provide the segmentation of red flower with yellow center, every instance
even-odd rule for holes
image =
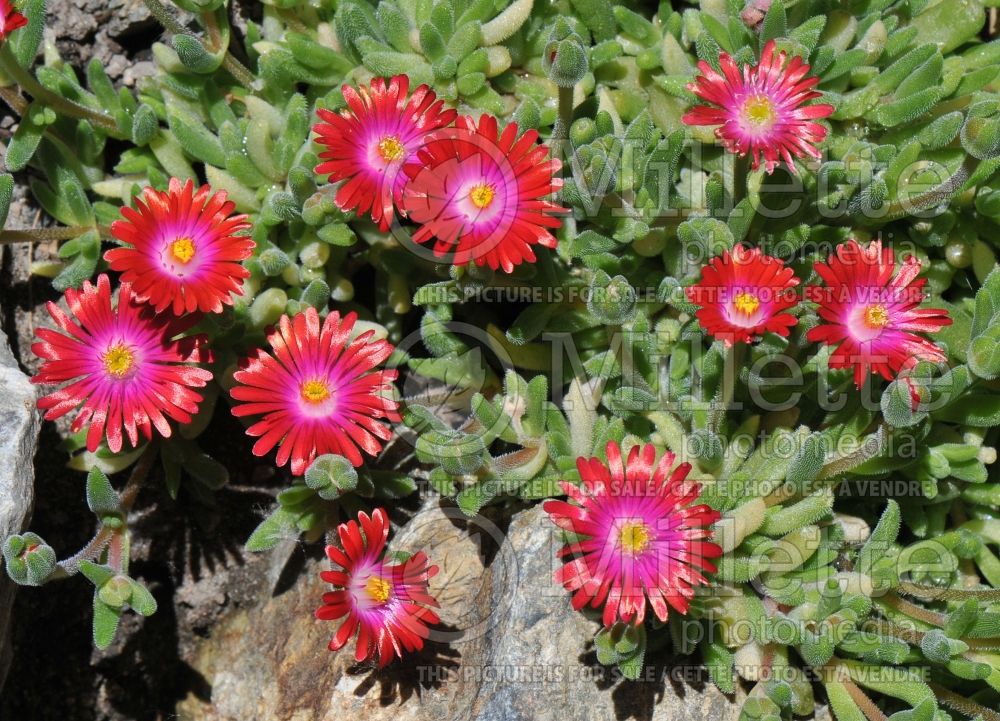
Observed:
[[[918,307],[925,297],[923,289],[927,279],[917,277],[921,269],[920,261],[911,256],[905,259],[898,270],[893,250],[877,240],[863,248],[853,239],[838,246],[826,263],[815,263],[815,270],[826,285],[806,287],[806,298],[818,304],[817,311],[822,323],[808,331],[807,338],[834,346],[829,362],[831,368],[854,368],[854,382],[860,389],[870,370],[891,381],[902,370],[911,368],[920,361],[944,362],[948,357],[938,345],[916,334],[934,332],[952,322],[946,310]]]
[[[241,263],[253,254],[255,242],[241,233],[251,228],[246,215],[233,215],[235,205],[223,190],[214,194],[208,185],[195,189],[193,181],[184,182],[172,177],[166,193],[147,186],[136,202],[136,209],[124,207],[121,212],[124,219],[111,224],[111,234],[127,246],[108,250],[104,256],[112,269],[121,272],[123,281],[131,283],[138,298],[153,305],[158,312],[169,309],[176,315],[198,311],[218,313],[233,302],[233,294],[241,296],[243,280],[251,274]]]
[[[113,305],[109,276],[101,274],[95,286],[85,280],[82,290],[68,289],[65,294],[69,315],[53,302],[46,306],[58,329],[41,328],[35,331],[39,341],[32,346],[33,352],[44,361],[33,383],[68,385],[38,400],[38,407],[46,411],[45,418],[52,421],[80,408],[71,426],[73,433],[87,427],[87,450],[94,452],[106,436],[108,447],[117,454],[123,448],[123,429],[133,447],[138,445],[140,435],[151,440],[154,427],[163,438],[172,435],[168,419],[189,424],[203,397],[192,389],[206,386],[213,373],[188,363],[209,360],[203,336],[176,339],[193,325],[195,318],[180,319],[155,313],[147,306],[136,301],[129,283],[121,284],[117,305]]]
[[[372,219],[383,231],[389,228],[394,216],[394,209],[400,205],[406,175],[401,172],[404,163],[411,158],[431,131],[447,126],[455,119],[456,111],[443,108],[443,102],[425,85],[421,85],[408,97],[409,78],[399,74],[388,81],[382,78],[373,79],[369,88],[361,87],[356,89],[346,85],[341,88],[348,108],[338,113],[323,109],[316,111],[322,122],[314,126],[318,143],[327,147],[319,156],[324,161],[315,168],[317,173],[329,176],[329,182],[343,182],[336,195],[336,204],[343,210],[362,214],[370,211]]]
[[[316,618],[323,620],[345,619],[328,645],[331,650],[339,650],[357,633],[355,657],[357,661],[377,660],[380,667],[386,666],[396,657],[421,649],[430,632],[428,626],[440,622],[433,609],[439,605],[428,591],[429,579],[437,573],[438,567],[428,564],[427,555],[420,551],[399,564],[390,564],[384,556],[390,523],[384,509],[377,507],[370,517],[361,511],[357,520],[338,525],[337,531],[341,547],[326,546],[326,555],[336,568],[321,572],[320,577],[336,589],[323,595],[323,604],[315,613]]]

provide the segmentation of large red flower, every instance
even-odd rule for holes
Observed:
[[[433,609],[439,605],[429,593],[428,582],[438,571],[437,566],[429,565],[427,556],[421,551],[399,564],[390,564],[383,558],[390,525],[385,510],[378,507],[369,518],[363,511],[358,514],[358,523],[353,520],[338,526],[337,530],[342,548],[327,545],[326,554],[337,569],[321,572],[321,578],[337,589],[323,595],[323,605],[314,613],[319,620],[336,620],[347,616],[328,645],[332,651],[342,648],[357,630],[356,661],[378,660],[379,667],[387,666],[394,658],[421,649],[430,632],[428,626],[440,622]]]
[[[806,297],[818,304],[817,313],[824,323],[809,330],[806,338],[835,346],[829,361],[831,368],[854,368],[854,382],[860,388],[870,370],[891,381],[902,370],[911,368],[922,360],[942,363],[948,357],[936,344],[915,334],[936,331],[952,322],[945,310],[918,307],[926,296],[922,291],[927,279],[917,277],[921,269],[920,261],[911,256],[904,260],[898,272],[892,247],[883,247],[880,240],[872,241],[865,249],[853,239],[838,246],[826,263],[815,263],[815,270],[826,286],[807,286]]]
[[[213,373],[186,363],[207,360],[202,336],[176,339],[194,323],[194,318],[182,319],[156,314],[147,306],[136,301],[129,283],[121,284],[117,307],[113,305],[108,275],[101,274],[95,286],[85,280],[82,291],[66,290],[65,297],[72,318],[52,301],[46,305],[59,330],[42,328],[35,331],[39,341],[32,346],[33,352],[45,361],[32,381],[41,384],[70,383],[38,401],[38,407],[46,411],[45,418],[53,421],[82,406],[71,427],[74,433],[87,426],[87,449],[95,452],[106,434],[108,446],[115,453],[123,447],[123,428],[132,446],[138,446],[140,434],[151,440],[153,427],[164,437],[172,435],[168,418],[188,424],[203,397],[191,389],[206,386]]]
[[[655,446],[633,447],[625,464],[615,441],[606,446],[607,466],[597,458],[578,458],[577,465],[583,482],[578,486],[564,481],[560,484],[573,503],[550,499],[543,507],[557,526],[580,537],[561,548],[560,557],[576,556],[556,572],[556,580],[573,593],[573,608],[604,606],[603,624],[610,627],[617,621],[639,624],[645,619],[646,599],[659,620],[667,621],[669,606],[686,615],[696,586],[709,583],[701,571],[715,572],[715,567],[708,559],[719,557],[723,549],[708,540],[713,533],[707,528],[719,519],[721,514],[705,505],[690,506],[699,497],[700,487],[686,480],[691,464],[684,463],[671,470],[675,456],[667,451],[657,464]]]
[[[751,343],[770,331],[785,337],[797,321],[796,316],[786,312],[797,304],[798,297],[794,289],[800,282],[781,260],[764,255],[758,248],[749,249],[737,244],[731,252],[725,251],[722,256],[713,258],[702,270],[701,281],[686,288],[686,294],[691,303],[701,306],[695,315],[706,332],[730,345],[737,342]]]
[[[363,462],[359,449],[374,457],[381,449],[379,441],[391,438],[391,429],[382,421],[399,422],[398,404],[393,398],[392,382],[397,376],[397,370],[373,370],[390,356],[395,349],[387,340],[373,340],[374,331],[367,331],[351,339],[357,316],[352,312],[342,319],[337,312],[330,313],[322,324],[316,309],[310,308],[292,318],[282,315],[277,328],[267,336],[274,354],[258,349],[234,376],[236,383],[230,394],[238,402],[231,411],[237,416],[263,416],[246,430],[250,436],[259,437],[253,448],[254,455],[262,456],[278,445],[277,466],[283,466],[291,460],[292,474],[301,476],[317,455],[332,453],[345,456],[357,467]]]
[[[428,132],[451,124],[457,114],[453,109],[443,109],[443,104],[426,85],[421,85],[407,98],[409,80],[406,75],[398,75],[387,81],[382,78],[373,79],[369,88],[361,87],[356,90],[346,85],[341,89],[349,108],[338,114],[325,109],[316,111],[322,122],[316,125],[317,142],[328,148],[319,155],[323,162],[316,167],[316,173],[328,175],[330,182],[345,181],[337,192],[336,203],[344,211],[354,210],[360,214],[370,211],[372,218],[382,230],[388,229],[394,217],[394,208],[399,206],[405,175],[400,172],[403,165],[423,143]]]
[[[753,160],[752,167],[756,170],[763,159],[767,173],[772,173],[779,162],[784,161],[791,172],[795,173],[794,157],[821,157],[816,145],[826,137],[826,128],[813,121],[833,114],[834,106],[827,104],[805,104],[823,95],[814,89],[820,80],[816,77],[805,77],[811,68],[795,55],[785,68],[787,54],[783,51],[776,53],[773,39],[765,44],[758,65],[740,69],[728,53],[722,52],[719,57],[720,73],[703,60],[697,64],[701,74],[687,88],[709,104],[696,106],[683,116],[682,121],[689,125],[718,126],[714,133],[726,149],[741,156],[751,153]]]
[[[534,245],[555,248],[557,241],[549,230],[562,224],[557,215],[566,211],[545,198],[561,188],[562,180],[553,176],[561,166],[559,159],[548,159],[548,147],[536,143],[539,134],[532,129],[518,137],[518,126],[512,122],[500,131],[495,117],[482,115],[477,126],[473,118],[461,117],[456,120],[456,127],[435,133],[403,169],[410,179],[403,198],[402,208],[420,227],[412,237],[416,243],[426,243],[434,238],[434,255],[440,257],[450,254],[452,263],[459,265],[471,262],[510,272],[522,261],[535,261]]]
[[[125,206],[121,212],[125,219],[111,225],[112,234],[128,246],[108,250],[104,256],[112,269],[122,273],[122,280],[131,283],[138,299],[150,302],[159,313],[169,308],[177,315],[197,311],[217,313],[233,303],[232,294],[241,295],[243,280],[251,274],[240,262],[252,256],[255,244],[248,236],[236,234],[251,228],[246,215],[231,215],[236,208],[223,190],[213,194],[209,185],[196,189],[190,179],[184,184],[172,177],[167,193],[146,187],[134,210]]]
[[[28,21],[26,17],[17,11],[13,4],[10,0],[0,0],[0,41],[2,41],[13,31],[27,25]]]

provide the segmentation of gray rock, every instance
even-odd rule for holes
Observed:
[[[30,517],[34,497],[33,488],[34,477],[33,462],[39,431],[39,418],[35,406],[35,388],[20,370],[7,345],[6,336],[0,331],[0,544],[7,536],[24,530]],[[8,628],[15,587],[3,571],[0,575],[0,689],[3,683],[10,661],[10,650],[8,644]]]
[[[435,630],[423,651],[380,672],[357,666],[353,660],[353,643],[333,655],[325,647],[336,625],[315,621],[311,615],[325,589],[317,574],[325,565],[314,559],[288,591],[274,597],[268,587],[258,600],[221,618],[187,661],[211,686],[210,698],[190,696],[179,704],[176,712],[183,721],[333,721],[348,718],[397,721],[437,719],[444,721],[604,721],[632,718],[654,721],[733,719],[739,707],[707,682],[679,680],[693,670],[704,680],[697,659],[651,666],[647,677],[635,682],[624,681],[597,664],[590,642],[599,625],[571,608],[568,595],[551,580],[557,539],[540,507],[516,514],[505,533],[487,520],[472,525],[458,512],[430,500],[392,539],[393,549],[412,551],[423,548],[441,569],[431,586],[441,604],[442,627]]]

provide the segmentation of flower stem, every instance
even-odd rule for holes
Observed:
[[[573,87],[558,87],[558,113],[552,134],[552,156],[562,161],[567,154],[566,149],[568,144],[569,128],[572,120],[573,106]]]
[[[849,679],[843,679],[840,682],[847,693],[869,721],[886,721],[887,717],[859,686]]]
[[[963,601],[970,599],[975,599],[989,603],[1000,601],[1000,589],[978,590],[972,590],[926,586],[902,581],[899,586],[899,591],[907,595],[926,600]]]
[[[913,618],[938,627],[943,627],[947,620],[946,615],[935,612],[913,603],[899,596],[895,593],[890,593],[883,597],[883,601],[892,608]]]
[[[46,88],[28,71],[21,66],[14,57],[8,44],[4,43],[0,48],[0,68],[24,90],[36,100],[43,102],[57,112],[69,117],[88,121],[117,137],[122,137],[117,124],[111,116],[68,99]]]
[[[18,115],[23,117],[28,107],[28,103],[16,88],[10,87],[0,87],[0,98]]]
[[[734,207],[746,197],[747,193],[747,183],[749,172],[749,157],[736,155],[734,162],[733,191],[733,205]]]
[[[93,229],[92,227],[76,226],[59,226],[54,227],[27,229],[12,229],[0,231],[0,245],[17,243],[32,242],[41,243],[59,240],[65,240],[77,237]]]
[[[742,361],[744,344],[738,342],[727,348],[724,357],[722,373],[722,384],[715,402],[715,407],[712,412],[711,423],[713,430],[718,431],[725,417],[725,414],[733,400],[738,376],[738,369]]]
[[[82,560],[96,560],[115,539],[116,535],[127,533],[127,528],[115,529],[103,525],[89,543],[75,555],[59,563],[51,579],[65,578],[77,574]],[[120,495],[123,513],[127,514],[136,500],[139,489],[145,481],[157,455],[157,444],[150,443],[134,467],[125,487]],[[117,550],[122,550],[120,545]]]
[[[928,684],[936,697],[940,701],[970,718],[981,718],[985,721],[1000,721],[1000,713],[999,713],[966,698],[935,683],[932,682]]]

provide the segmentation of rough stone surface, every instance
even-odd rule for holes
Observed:
[[[6,336],[0,330],[0,541],[10,535],[24,530],[30,515],[33,501],[33,459],[37,443],[39,421],[35,406],[35,389],[20,369],[7,344]],[[14,591],[13,584],[3,572],[0,576],[0,688],[3,683],[9,663],[8,628]]]
[[[315,621],[311,614],[325,588],[317,576],[324,562],[311,558],[293,587],[278,596],[266,590],[256,601],[219,619],[187,661],[205,680],[210,692],[185,698],[177,707],[178,717],[187,721],[338,721],[345,718],[462,721],[610,721],[628,719],[675,721],[732,718],[739,706],[706,682],[693,685],[675,680],[681,662],[652,658],[648,677],[636,682],[623,681],[598,665],[590,643],[598,624],[571,610],[566,594],[551,581],[555,539],[540,507],[517,514],[505,532],[488,521],[472,526],[458,513],[429,501],[391,542],[394,549],[413,551],[424,547],[441,570],[432,585],[439,598],[443,623],[422,652],[379,672],[353,663],[353,642],[336,654],[324,648],[336,625]]]

